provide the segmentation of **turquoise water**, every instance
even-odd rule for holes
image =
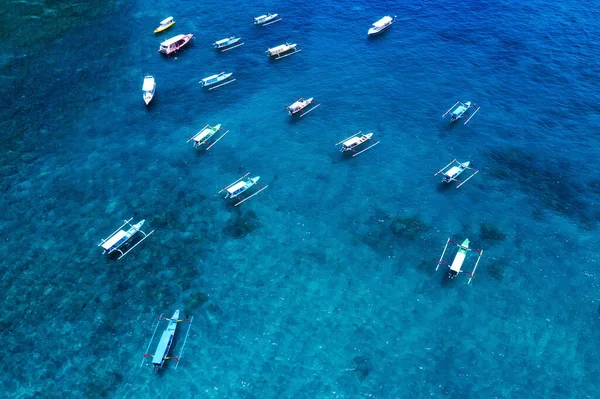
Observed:
[[[164,396],[226,398],[595,398],[600,387],[598,233],[600,176],[596,170],[599,119],[598,60],[599,11],[583,3],[499,2],[493,5],[427,1],[413,4],[333,2],[278,3],[164,2],[141,0],[60,5],[53,2],[24,2],[5,5],[2,35],[7,44],[0,63],[2,131],[0,225],[3,241],[3,317],[0,336],[6,348],[2,383],[6,397],[87,397],[135,398]],[[177,308],[194,319],[183,357],[158,374],[139,366],[159,314],[170,315]],[[485,250],[471,285],[463,275],[451,282],[435,267],[448,236]],[[129,218],[144,219],[155,233],[120,261],[105,257],[96,244]],[[233,207],[216,192],[248,171],[269,188],[240,207]],[[472,161],[481,172],[459,189],[441,185],[435,172],[454,158]],[[344,157],[333,144],[359,130],[373,132],[381,144],[356,158]],[[209,151],[196,151],[185,141],[207,123],[221,124],[231,132]],[[476,102],[482,109],[468,125],[450,123],[440,115],[458,99]],[[168,59],[157,53],[159,42],[179,33],[194,33],[192,45]],[[322,105],[304,118],[290,118],[283,109],[300,97],[315,97]],[[236,82],[212,91],[203,91],[197,81],[220,71],[233,72]],[[268,60],[263,51],[286,41],[297,43],[302,52],[278,61]],[[368,26],[386,14],[398,15],[396,24],[379,38],[366,39]],[[143,105],[141,86],[145,73],[155,75],[158,91],[150,107]],[[233,34],[241,36],[245,45],[220,55],[211,43]],[[254,27],[251,18],[270,11],[280,13],[284,20],[267,27]],[[178,23],[159,37],[151,32],[169,14]],[[176,355],[182,347],[181,331],[173,347]]]

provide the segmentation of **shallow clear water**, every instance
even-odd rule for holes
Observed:
[[[130,398],[163,396],[233,398],[392,398],[597,397],[599,372],[598,209],[600,177],[596,170],[599,118],[598,11],[580,2],[548,7],[542,3],[503,1],[493,5],[427,1],[418,4],[333,2],[281,3],[163,2],[143,1],[79,4],[67,8],[48,1],[15,3],[6,10],[19,24],[3,33],[8,46],[1,60],[2,128],[0,225],[3,241],[4,314],[0,334],[6,349],[2,384],[8,396],[17,398],[70,396]],[[172,363],[159,375],[139,366],[158,315],[178,309],[195,319],[177,371]],[[451,282],[435,267],[447,238],[470,239],[473,247],[485,249],[472,285],[464,275]],[[103,257],[97,243],[129,217],[144,219],[155,233],[120,261]],[[240,207],[233,207],[216,192],[248,171],[270,187]],[[460,189],[441,185],[435,172],[454,158],[472,161],[481,172]],[[356,158],[343,157],[333,144],[359,130],[373,132],[381,144]],[[220,123],[231,132],[209,151],[196,151],[185,141],[207,123]],[[474,101],[482,109],[469,124],[450,124],[440,116],[458,99]],[[179,33],[194,33],[193,43],[174,58],[157,54],[159,42]],[[300,97],[315,97],[322,105],[304,118],[290,118],[283,109]],[[214,91],[203,91],[197,81],[220,71],[233,72],[237,81]],[[302,52],[278,61],[268,60],[263,51],[286,41],[297,43]],[[370,24],[388,13],[399,16],[393,28],[375,39],[365,38]],[[143,105],[141,87],[145,73],[156,76],[157,93],[149,108]],[[220,55],[211,43],[233,34],[243,37],[245,45]],[[251,18],[269,11],[281,13],[283,21],[267,27],[253,26]],[[169,14],[178,23],[160,36],[151,32]],[[177,355],[183,340],[179,332],[173,350]],[[464,268],[474,265],[471,253]],[[37,32],[27,41],[27,29]]]

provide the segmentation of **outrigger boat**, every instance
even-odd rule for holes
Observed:
[[[444,113],[442,117],[445,117],[449,112],[451,116],[450,122],[452,123],[466,116],[467,111],[471,108],[475,108],[475,112],[472,113],[466,120],[464,124],[465,125],[471,120],[480,109],[480,107],[468,101],[464,103],[457,99],[457,102]]]
[[[381,33],[390,27],[391,27],[394,22],[395,22],[396,16],[393,17],[389,16],[384,16],[384,17],[374,23],[373,23],[372,27],[368,30],[368,36],[374,36]]]
[[[121,226],[105,239],[102,239],[100,244],[97,245],[103,248],[103,254],[107,253],[110,254],[116,251],[120,253],[119,260],[123,257],[143,241],[155,231],[153,230],[148,233],[146,233],[140,229],[144,223],[145,219],[133,225],[129,224],[133,218],[128,219],[130,220],[125,220],[123,225]],[[134,245],[129,248],[123,253],[123,249],[130,240],[139,232],[143,233],[144,237]],[[122,228],[126,226],[131,226],[126,231]]]
[[[284,58],[291,55],[302,51],[296,48],[297,44],[286,43],[269,49],[266,52],[269,57],[273,57],[276,59]]]
[[[355,149],[370,140],[374,140],[373,133],[361,134],[363,131],[359,131],[351,136],[347,138],[342,140],[335,144],[336,146],[341,144],[340,152],[352,151],[354,157],[375,146],[381,142],[376,140],[374,143],[358,152],[357,153]]]
[[[175,369],[177,369],[180,360],[188,337],[193,320],[193,316],[189,319],[179,319],[180,310],[176,310],[171,318],[165,318],[162,313],[159,317],[158,321],[144,355],[140,366],[143,367],[146,357],[153,357],[152,364],[154,367],[154,371],[158,371],[162,369],[166,360],[174,359],[176,362]],[[188,327],[182,346],[180,353],[177,357],[169,355],[178,322],[188,322]],[[149,350],[157,330],[162,320],[169,321],[166,329],[161,336],[156,350],[154,354],[147,353]]]
[[[250,178],[248,178],[249,173],[246,173],[245,175],[238,179],[234,182],[220,190],[219,193],[226,191],[226,194],[224,198],[242,198],[242,200],[234,204],[235,207],[255,196],[268,187],[268,185],[263,187],[257,183],[261,176],[257,176]],[[254,186],[257,185],[260,189],[251,195],[245,198],[241,197],[241,194],[248,190],[250,188]]]
[[[468,283],[470,284],[475,272],[478,265],[480,259],[484,251],[480,249],[472,249],[468,247],[470,243],[469,239],[465,239],[462,244],[458,244],[450,238],[448,238],[442,254],[438,263],[436,267],[436,272],[440,265],[444,264],[449,267],[448,278],[453,279],[460,273],[467,273],[469,277]],[[478,253],[478,257],[474,267],[471,272],[461,270],[463,264],[469,251],[472,251]],[[452,263],[453,264],[448,264],[443,258],[448,246],[450,243],[454,244],[459,248]]]
[[[443,173],[442,183],[449,183],[455,181],[459,183],[456,188],[458,188],[467,182],[471,178],[476,175],[479,171],[471,167],[470,161],[465,162],[463,163],[459,162],[454,158],[450,163],[443,168],[438,171],[434,176],[437,176],[438,174]],[[471,171],[471,175],[463,181],[458,180],[457,177],[466,170]]]
[[[152,100],[155,93],[156,84],[153,76],[145,76],[142,89],[144,93],[143,97],[146,105],[148,105],[151,101]]]
[[[300,112],[300,118],[307,114],[321,105],[321,104],[314,101],[314,98],[311,98],[304,100],[300,97],[297,101],[290,105],[285,107],[285,110],[288,110],[289,115],[294,115]],[[315,104],[311,108],[305,111],[304,109],[312,104]]]
[[[172,16],[169,16],[169,17],[161,21],[159,26],[154,30],[154,33],[159,33],[165,31],[176,23]]]
[[[241,38],[233,36],[231,36],[231,37],[223,39],[217,41],[213,44],[216,50],[221,50],[221,52],[225,52],[237,47],[241,46],[245,43],[240,43],[238,42],[242,39]]]
[[[212,90],[222,86],[226,85],[235,81],[237,79],[232,79],[228,80],[232,75],[232,73],[221,72],[210,76],[198,82],[204,87],[214,86],[208,89]]]
[[[259,25],[266,26],[277,22],[281,20],[277,13],[273,14],[269,13],[266,15],[262,15],[254,18],[254,23],[255,25]]]
[[[221,128],[221,124],[218,124],[213,127],[207,124],[200,130],[200,131],[190,138],[187,142],[193,141],[194,148],[197,148],[203,145],[208,143],[208,142]],[[207,146],[206,150],[210,149],[213,146],[230,131],[225,131],[219,138]]]
[[[159,52],[166,55],[170,55],[180,49],[184,46],[193,38],[193,34],[181,34],[164,41],[160,45]]]

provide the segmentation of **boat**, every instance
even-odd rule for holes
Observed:
[[[279,21],[281,20],[277,13],[273,14],[269,13],[266,15],[262,15],[254,18],[254,23],[255,25],[259,25],[266,26]]]
[[[193,320],[193,316],[189,319],[179,319],[180,313],[178,308],[170,319],[162,316],[162,314],[158,317],[158,321],[155,328],[141,363],[143,367],[146,357],[152,357],[152,364],[155,372],[162,369],[166,361],[172,359],[176,361],[175,369],[177,368],[181,359]],[[181,350],[178,356],[169,356],[169,355],[175,334],[177,325],[180,322],[189,322],[188,327],[182,346]],[[162,320],[168,321],[167,328],[163,331],[154,354],[148,353],[154,339],[157,330]]]
[[[286,42],[286,43],[272,48],[268,48],[266,52],[269,57],[275,57],[275,59],[283,58],[301,51],[302,50],[296,49],[297,44],[292,44]]]
[[[219,193],[226,191],[225,199],[233,199],[239,197],[243,199],[234,205],[235,207],[255,196],[268,187],[268,185],[263,187],[258,183],[260,176],[248,178],[249,173],[246,174],[229,185],[220,190]],[[251,195],[245,198],[240,195],[245,192],[249,189],[257,184],[260,189]]]
[[[468,238],[463,241],[462,244],[458,244],[449,237],[436,267],[436,272],[441,264],[443,264],[449,268],[448,277],[449,279],[453,279],[460,273],[466,273],[470,276],[468,283],[470,284],[475,272],[481,257],[483,253],[483,249],[473,249],[469,248],[470,242]],[[467,255],[471,251],[478,253],[478,257],[473,269],[471,272],[462,270],[462,266],[465,260]],[[455,244],[459,248],[451,265],[443,259],[446,251],[450,243]]]
[[[193,34],[180,34],[162,42],[158,51],[163,54],[169,55],[180,49],[184,46],[193,38]]]
[[[110,235],[106,239],[102,239],[99,245],[104,249],[103,254],[111,254],[116,251],[120,253],[119,259],[124,256],[143,241],[154,232],[154,230],[147,234],[140,228],[145,224],[145,219],[133,225],[130,223],[133,218],[130,219],[123,222],[125,223],[122,225]],[[129,248],[124,252],[123,251],[130,241],[138,232],[142,233],[144,237],[134,245]],[[126,226],[130,227],[126,230],[122,229]]]
[[[336,145],[341,145],[340,152],[352,151],[354,157],[364,152],[380,143],[379,141],[375,141],[374,143],[358,152],[356,152],[357,147],[359,147],[373,139],[373,133],[369,133],[365,134],[359,131],[353,135],[338,142]]]
[[[208,89],[210,90],[231,83],[237,79],[232,79],[227,81],[233,74],[231,73],[220,72],[220,73],[207,77],[198,82],[204,87],[207,87],[215,85],[217,86]],[[219,83],[223,81],[225,83]]]
[[[196,148],[208,143],[208,142],[221,128],[221,124],[216,124],[218,125],[212,126],[206,124],[200,131],[190,138],[187,142],[192,141],[194,148]],[[210,149],[214,145],[230,131],[225,131],[221,136],[212,143],[207,146],[206,150]]]
[[[442,183],[450,183],[454,181],[458,182],[457,188],[461,187],[465,183],[479,172],[479,171],[471,167],[471,162],[469,161],[461,163],[454,158],[450,163],[438,171],[434,176],[443,173]],[[461,182],[461,181],[456,178],[466,170],[470,170],[471,174],[468,178]]]
[[[242,39],[241,38],[233,36],[231,36],[231,37],[223,39],[217,41],[213,44],[215,48],[224,52],[243,45],[245,43],[240,43],[238,42]]]
[[[372,27],[368,30],[368,36],[374,36],[379,34],[383,32],[391,26],[395,21],[396,16],[393,17],[389,16],[384,16],[384,17],[374,23],[373,23]]]
[[[155,93],[156,84],[153,76],[147,75],[149,76],[145,76],[142,89],[144,94],[143,95],[144,101],[147,106],[151,101],[152,100]]]
[[[315,101],[311,98],[304,100],[300,97],[297,101],[290,105],[284,109],[288,110],[289,115],[293,115],[301,112],[301,117],[310,112],[321,105]],[[314,103],[315,105],[308,110],[304,111],[304,109]]]
[[[176,23],[173,17],[169,15],[169,17],[161,21],[159,26],[154,30],[154,33],[159,33],[165,31]]]
[[[470,108],[475,108],[475,112],[472,113],[466,120],[464,124],[465,125],[473,118],[478,111],[479,111],[480,107],[474,104],[469,101],[463,103],[458,99],[457,102],[444,113],[442,117],[444,117],[450,113],[450,124],[466,116]]]

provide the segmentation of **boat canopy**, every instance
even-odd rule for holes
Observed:
[[[128,237],[128,233],[124,230],[121,230],[115,234],[108,240],[103,243],[102,244],[102,248],[108,251],[109,250],[123,239]]]
[[[228,188],[227,191],[231,194],[235,194],[237,190],[238,191],[243,188],[247,185],[247,182],[243,181],[241,181]]]
[[[149,76],[148,76],[144,78],[143,86],[142,90],[145,91],[150,91],[154,90],[155,81],[153,77]]]
[[[344,145],[344,146],[348,147],[356,145],[360,143],[361,141],[362,140],[358,137],[354,137],[350,139],[343,143]]]
[[[160,22],[161,25],[165,25],[173,21],[173,17],[171,16],[169,16],[169,17],[165,19]]]
[[[459,250],[455,257],[455,258],[450,268],[452,270],[458,272],[460,272],[461,267],[465,259],[467,251],[463,250]]]
[[[225,38],[227,39],[222,39],[215,42],[215,44],[219,45],[225,43],[226,43],[232,40],[234,38]]]
[[[219,124],[211,128],[210,126],[209,126],[204,129],[197,134],[194,138],[194,141],[199,142],[203,140],[203,139],[219,130],[221,125]]]
[[[393,19],[389,16],[385,16],[378,21],[373,24],[373,27],[380,28],[384,27],[389,24],[392,20]]]
[[[186,35],[182,34],[175,36],[161,43],[161,46],[164,47],[168,47],[172,45],[185,38]]]
[[[216,79],[221,75],[224,73],[222,71],[221,73],[213,75],[210,76],[202,79],[202,80],[204,83],[208,83],[208,82]]]
[[[445,174],[445,175],[449,177],[453,177],[457,175],[458,173],[462,171],[460,166],[454,166],[448,170]]]

